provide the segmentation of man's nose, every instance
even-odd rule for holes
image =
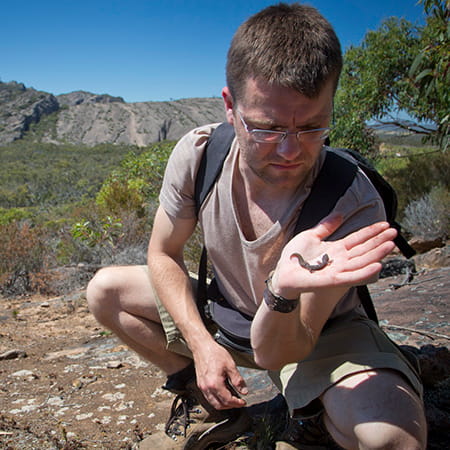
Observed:
[[[291,160],[295,160],[301,152],[301,146],[297,137],[296,133],[289,133],[285,138],[277,147],[277,153],[286,160],[290,161]]]

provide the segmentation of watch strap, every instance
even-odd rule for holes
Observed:
[[[278,295],[273,292],[272,284],[271,282],[274,271],[272,271],[266,281],[266,287],[263,294],[263,298],[266,304],[270,310],[283,313],[289,313],[293,311],[298,306],[299,302],[299,298],[293,299],[288,299],[282,296]]]

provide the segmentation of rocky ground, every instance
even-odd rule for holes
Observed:
[[[143,361],[97,324],[87,309],[84,292],[80,291],[69,296],[46,298],[0,299],[0,448],[13,450],[38,449],[132,449],[144,437],[163,428],[173,396],[162,389],[163,375],[157,368]],[[426,403],[430,432],[429,449],[450,448],[450,358],[448,350],[450,330],[448,307],[450,288],[450,267],[420,271],[408,284],[398,287],[404,280],[404,275],[382,279],[371,288],[382,325],[395,341],[403,345],[411,346],[420,358],[426,387]],[[263,375],[250,371],[245,372],[252,393],[249,400],[256,412],[267,411],[276,403],[276,392]],[[259,442],[257,449],[271,448]],[[265,401],[274,398],[267,409]],[[266,419],[264,427],[271,426]]]

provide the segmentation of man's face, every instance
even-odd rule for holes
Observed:
[[[294,189],[302,183],[319,156],[324,141],[304,142],[302,138],[298,139],[296,134],[288,134],[280,144],[255,142],[251,134],[245,128],[243,121],[247,124],[248,130],[256,129],[294,132],[328,127],[331,117],[333,93],[333,83],[329,82],[322,90],[319,96],[313,99],[306,97],[293,89],[277,86],[272,86],[260,79],[251,78],[247,81],[242,98],[237,103],[233,101],[226,87],[223,92],[227,113],[228,120],[235,127],[240,149],[240,168],[250,181],[271,185],[271,187],[285,189]]]

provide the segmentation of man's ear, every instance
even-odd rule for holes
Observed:
[[[222,96],[223,98],[227,122],[231,124],[232,125],[234,125],[233,104],[234,104],[232,96],[228,87],[226,86],[225,86],[222,91]]]

